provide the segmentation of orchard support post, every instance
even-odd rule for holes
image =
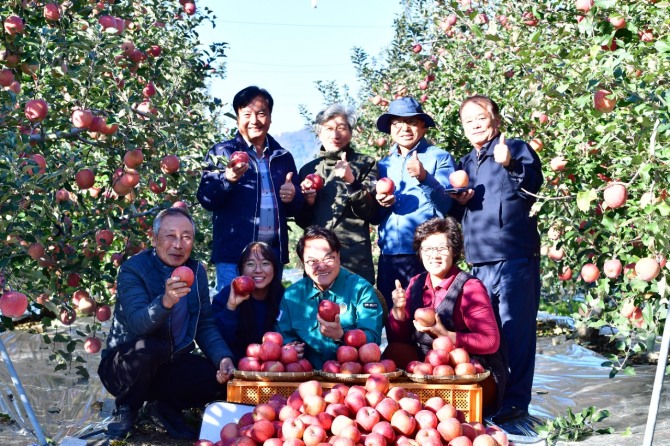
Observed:
[[[6,364],[13,383],[19,395],[19,398],[34,429],[34,433],[38,441],[40,446],[47,446],[47,441],[43,433],[30,403],[28,399],[18,375],[15,369],[3,342],[0,338],[0,356]]]
[[[646,426],[643,446],[652,446],[653,440],[661,394],[670,345],[670,330],[666,322],[664,329],[656,372],[649,409],[647,422]],[[670,320],[670,305],[666,317],[666,321]]]

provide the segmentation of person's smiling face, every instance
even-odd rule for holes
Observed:
[[[333,251],[327,240],[318,238],[306,240],[303,253],[303,262],[306,273],[321,291],[328,289],[337,277],[340,271],[340,260],[339,253]]]
[[[237,110],[237,119],[238,129],[241,135],[248,141],[258,147],[265,143],[265,140],[271,124],[271,114],[269,104],[262,96],[258,96],[248,105]]]
[[[390,133],[392,140],[400,147],[406,150],[410,150],[426,135],[427,129],[424,120],[417,116],[411,117],[396,117],[391,120]]]
[[[336,152],[347,146],[351,140],[352,136],[352,132],[346,119],[344,116],[336,116],[322,124],[318,136],[324,148],[327,152]]]
[[[273,265],[271,261],[263,256],[259,249],[253,249],[251,254],[248,259],[244,262],[242,274],[246,276],[251,277],[256,285],[256,290],[262,290],[268,287],[274,278],[275,273]]]
[[[465,136],[476,149],[479,149],[496,136],[500,127],[500,123],[492,115],[489,110],[474,102],[468,102],[463,107],[461,111],[461,121]]]
[[[154,235],[153,242],[156,252],[161,261],[167,265],[174,267],[184,264],[190,256],[193,247],[194,237],[193,226],[191,222],[186,216],[178,215],[171,215],[163,218],[158,234]]]

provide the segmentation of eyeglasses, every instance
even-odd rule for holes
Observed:
[[[422,120],[419,118],[407,118],[409,119],[401,120],[394,120],[391,122],[391,126],[395,129],[400,129],[405,125],[412,127],[417,127]]]
[[[421,254],[428,257],[435,256],[444,256],[448,255],[450,251],[448,246],[439,246],[437,247],[421,247],[420,250]]]
[[[255,262],[253,261],[249,261],[244,263],[244,269],[251,270],[255,270],[259,267],[262,269],[271,269],[273,266],[272,262],[268,261]]]
[[[309,258],[303,263],[313,269],[314,268],[318,265],[322,263],[328,265],[328,266],[332,265],[335,261],[337,257],[337,255],[333,253],[331,253],[320,259]]]

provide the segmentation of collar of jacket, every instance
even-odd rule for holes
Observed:
[[[353,273],[340,266],[340,272],[329,288],[323,291],[321,291],[311,279],[307,278],[311,283],[311,293],[309,298],[319,300],[322,295],[332,295],[340,298],[351,292],[351,290],[347,290],[346,288],[347,277]],[[327,300],[337,301],[337,298],[331,298]]]
[[[407,157],[411,156],[414,151],[420,153],[424,153],[428,148],[432,146],[424,137],[420,139],[418,143],[410,150],[406,156]],[[397,143],[394,143],[390,150],[390,155],[392,156],[403,157],[400,152],[400,149]]]
[[[347,154],[347,160],[351,160],[355,152],[354,151],[350,144],[337,151],[333,152],[326,151],[325,148],[321,146],[319,154],[322,157],[328,160],[332,160],[337,161],[341,159],[341,153],[344,152]]]
[[[266,150],[270,150],[270,156],[274,156],[277,155],[282,154],[287,151],[280,146],[278,142],[268,133],[266,136]],[[234,139],[240,145],[249,150],[250,145],[244,138],[238,130]]]
[[[152,248],[151,253],[151,257],[156,267],[162,274],[166,279],[170,276],[176,267],[169,266],[162,261],[157,254],[155,248]],[[181,266],[187,266],[193,269],[193,268],[190,256]],[[194,274],[198,272],[194,271]]]
[[[499,139],[500,135],[500,133],[498,133],[480,149],[477,151],[475,148],[475,152],[477,156],[477,158],[482,159],[485,157],[489,156],[493,156],[493,152],[489,152],[488,149],[493,146],[494,147],[497,143]]]

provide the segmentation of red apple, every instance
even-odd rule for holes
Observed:
[[[351,362],[345,362],[341,364],[341,366],[340,373],[345,374],[361,374],[363,371],[363,366],[362,364],[358,362],[354,362],[350,361]]]
[[[161,171],[166,174],[174,173],[178,171],[180,167],[180,162],[179,158],[175,155],[167,155],[161,159],[160,164]]]
[[[305,370],[302,365],[298,362],[291,362],[285,364],[285,368],[286,372],[290,372],[301,373],[305,372]]]
[[[91,124],[93,120],[93,113],[89,110],[75,110],[71,116],[71,120],[74,126],[78,128],[87,129]]]
[[[40,122],[44,120],[48,112],[49,108],[47,102],[41,99],[35,99],[27,102],[24,109],[26,118],[27,118],[32,122]]]
[[[617,278],[621,273],[623,269],[623,265],[619,259],[609,259],[604,262],[603,268],[603,272],[606,277],[613,279]]]
[[[76,318],[76,314],[74,310],[66,308],[62,308],[59,314],[59,320],[65,325],[70,325],[74,322]]]
[[[358,361],[358,350],[354,347],[345,345],[337,348],[336,355],[337,361],[342,364],[346,362],[354,362]]]
[[[157,194],[161,193],[165,191],[167,186],[167,181],[164,176],[163,178],[162,176],[155,179],[150,180],[149,186],[151,191],[156,194]]]
[[[436,415],[433,411],[426,409],[422,409],[415,413],[414,416],[418,425],[421,429],[429,428],[436,429],[439,422]]]
[[[93,354],[99,352],[101,348],[102,344],[101,340],[99,338],[93,337],[87,337],[84,343],[84,348],[87,353]]]
[[[278,373],[285,372],[285,366],[278,360],[267,360],[262,362],[260,370],[262,372],[267,372]]]
[[[97,307],[96,311],[95,316],[98,321],[102,322],[106,321],[110,319],[112,314],[111,307],[108,305],[102,305]]]
[[[373,342],[367,343],[360,347],[358,351],[359,355],[359,358],[362,363],[379,362],[381,358],[381,351],[379,345]]]
[[[599,90],[594,93],[594,105],[595,109],[603,113],[607,113],[612,112],[616,104],[616,98],[611,98],[612,93],[607,90]]]
[[[455,188],[463,188],[469,186],[469,177],[467,173],[463,170],[456,170],[449,175],[449,181],[451,185]]]
[[[594,5],[594,1],[592,0],[575,0],[575,5],[576,9],[585,13],[588,13]]]
[[[256,371],[254,372],[260,371],[261,367],[261,363],[259,358],[249,357],[244,357],[239,360],[238,365],[238,369],[242,371]]]
[[[327,405],[326,401],[324,400],[323,396],[319,395],[306,395],[303,399],[303,404],[302,408],[304,413],[310,415],[315,416],[320,413],[324,412]]]
[[[6,33],[10,36],[20,34],[24,32],[24,24],[23,20],[20,16],[16,15],[11,15],[5,19],[4,24],[4,29]]]
[[[344,341],[345,345],[350,346],[357,348],[361,347],[367,342],[367,338],[365,332],[360,329],[352,329],[354,330],[349,330],[345,332],[344,337]]]
[[[229,159],[229,163],[228,163],[230,167],[234,167],[240,165],[240,164],[249,163],[250,158],[246,151],[236,151],[231,154],[231,155]]]
[[[394,413],[392,417],[390,422],[395,431],[405,436],[409,436],[413,435],[416,429],[416,421],[412,415],[405,410],[401,409]]]
[[[582,267],[581,272],[581,276],[584,281],[588,283],[593,283],[599,278],[600,272],[597,266],[592,263],[587,263]]]
[[[331,426],[331,431],[333,435],[338,436],[346,426],[355,426],[356,422],[348,416],[344,415],[337,415],[333,420]]]
[[[385,398],[374,407],[379,412],[382,419],[386,421],[390,421],[394,413],[400,409],[398,402],[388,396],[387,398]],[[391,388],[395,389],[396,387]]]
[[[313,371],[313,367],[311,363],[306,359],[302,358],[304,359],[300,359],[298,362],[302,367],[304,372],[309,372]]]
[[[283,344],[283,337],[280,333],[276,332],[267,332],[263,335],[262,339],[262,343],[269,342],[277,344],[280,346],[284,345]]]
[[[470,362],[467,362],[463,363],[455,364],[454,371],[455,375],[459,376],[466,375],[472,375],[476,374],[476,370],[474,365]]]
[[[442,438],[445,442],[449,442],[455,438],[460,436],[464,433],[460,422],[455,418],[446,418],[438,423],[437,429],[440,434]]]
[[[469,363],[470,359],[468,352],[463,348],[456,348],[449,353],[450,359],[449,363],[453,368],[458,364],[463,363]]]
[[[390,445],[395,441],[396,437],[395,431],[388,421],[379,421],[372,429],[372,433],[376,433],[380,435],[385,439],[387,444]]]
[[[331,373],[335,374],[340,373],[341,369],[341,365],[338,361],[334,360],[328,360],[323,364],[322,369],[322,370],[327,373]]]
[[[281,355],[280,359],[283,364],[287,365],[291,363],[297,363],[298,359],[298,353],[294,346],[290,345],[286,345],[281,348]],[[299,367],[302,369],[302,366]]]
[[[383,359],[380,361],[384,367],[386,373],[396,372],[397,368],[396,363],[391,359]]]
[[[455,372],[451,365],[445,364],[440,364],[442,365],[438,365],[433,368],[433,375],[443,377],[454,376]]]
[[[394,193],[395,189],[395,185],[393,181],[387,177],[383,177],[385,178],[380,178],[377,182],[375,187],[377,194],[382,194],[389,195]]]
[[[431,364],[423,362],[419,362],[414,366],[413,371],[412,373],[418,376],[422,376],[431,375],[433,374],[433,367]]]
[[[378,373],[373,373],[366,379],[365,387],[368,392],[373,391],[378,391],[384,394],[389,390],[390,386],[390,382],[388,377],[382,374]]]
[[[261,360],[265,362],[268,361],[279,361],[281,357],[281,353],[282,347],[276,343],[270,342],[262,342],[260,349],[260,353],[259,355]]]
[[[365,374],[369,374],[376,373],[380,374],[386,373],[385,365],[381,362],[370,362],[372,363],[367,363],[363,365],[363,373]]]
[[[193,285],[195,277],[193,272],[191,268],[187,266],[183,265],[176,268],[173,272],[171,276],[173,278],[179,278],[180,281],[185,283],[189,287]]]
[[[318,191],[323,188],[324,184],[324,179],[319,175],[315,173],[311,173],[307,175],[306,175],[305,179],[309,181],[311,184],[308,190],[313,190]]]
[[[306,427],[303,433],[302,439],[305,445],[306,446],[316,446],[320,443],[325,442],[327,438],[327,434],[325,429],[323,427],[311,425]]]
[[[624,205],[628,197],[627,188],[622,184],[614,183],[616,184],[611,184],[604,189],[603,196],[604,200],[608,207],[615,209],[620,207]]]
[[[435,367],[440,365],[449,364],[450,352],[446,350],[429,350],[426,354],[425,361]]]
[[[330,322],[334,322],[338,314],[340,314],[340,309],[339,305],[332,301],[328,300],[321,300],[318,306],[318,313],[321,318],[326,321]]]
[[[298,391],[300,395],[303,399],[309,395],[315,395],[322,396],[323,390],[320,382],[315,380],[311,380],[309,381],[303,382],[298,385]]]
[[[255,443],[261,444],[267,440],[275,435],[275,428],[272,422],[265,419],[261,419],[254,422],[249,432],[249,436]]]
[[[232,280],[231,285],[235,294],[242,296],[251,294],[255,290],[256,286],[254,281],[251,277],[247,276],[239,276]]]
[[[27,295],[14,291],[7,291],[0,296],[0,311],[3,316],[16,318],[17,317],[21,317],[26,312],[28,305]]]
[[[85,315],[90,315],[94,313],[96,309],[97,305],[94,299],[87,297],[82,297],[77,304],[77,310],[78,310]]]
[[[57,21],[60,19],[61,13],[60,15],[60,10],[58,5],[53,3],[49,3],[44,6],[44,16],[47,21]]]
[[[401,398],[398,402],[400,408],[406,411],[412,415],[416,415],[422,408],[422,404],[420,400],[408,396]]]
[[[422,50],[422,45],[418,43],[413,45],[412,50],[415,53],[420,53]]]
[[[565,170],[565,169],[567,165],[567,160],[562,156],[558,156],[553,158],[550,162],[550,166],[551,170],[555,172],[559,172]]]
[[[247,357],[260,358],[260,349],[261,345],[257,343],[252,343],[247,346],[246,351],[246,355]]]
[[[439,336],[433,340],[432,345],[432,349],[437,350],[445,350],[449,353],[454,347],[453,343],[449,337],[445,336]]]
[[[431,327],[435,325],[436,321],[436,314],[434,309],[430,307],[425,307],[423,308],[419,308],[415,311],[414,315],[414,319],[421,325],[425,327]]]
[[[649,257],[645,257],[637,261],[635,265],[635,272],[638,278],[644,281],[652,281],[660,274],[661,268],[659,264],[656,259]]]

